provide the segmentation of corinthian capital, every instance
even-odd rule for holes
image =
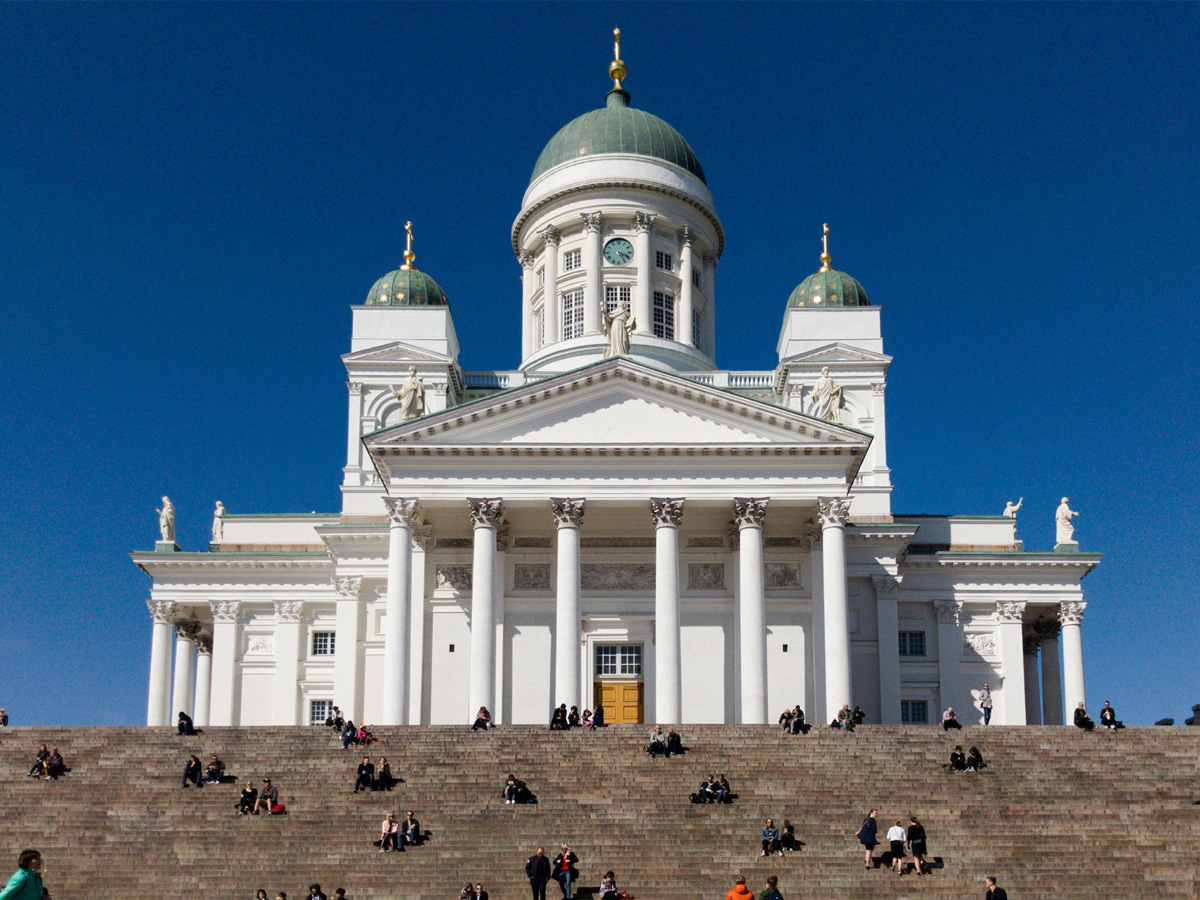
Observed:
[[[1026,601],[1019,601],[1001,600],[996,603],[998,621],[1003,624],[1021,623],[1026,605]]]
[[[235,600],[211,601],[210,606],[214,622],[236,622],[238,618],[240,609],[240,601]]]
[[[412,527],[420,522],[421,516],[421,510],[416,500],[407,498],[401,498],[383,497],[387,517],[391,526],[403,526]]]
[[[169,623],[174,616],[176,607],[174,603],[169,601],[156,601],[148,598],[147,603],[152,618],[155,623]]]
[[[517,260],[523,269],[532,269],[535,264],[536,256],[534,253],[527,251],[522,251],[517,254]]]
[[[498,498],[468,498],[471,522],[475,528],[486,527],[498,528],[503,519],[504,514],[503,501]]]
[[[592,213],[582,213],[581,217],[588,232],[597,233],[601,231],[602,225],[602,215],[599,211]]]
[[[352,382],[347,382],[348,393],[352,396],[361,396],[363,387],[362,383]]]
[[[959,616],[961,608],[961,603],[953,599],[941,599],[939,600],[934,600],[934,608],[939,624],[951,624],[955,625],[959,624]]]
[[[652,517],[656,526],[669,526],[678,527],[681,522],[684,505],[684,498],[651,498],[650,505]]]
[[[551,498],[553,519],[558,527],[581,527],[585,509],[585,503],[584,499]]]
[[[680,241],[682,245],[693,246],[698,237],[697,231],[689,226],[684,226],[680,233]]]
[[[746,527],[762,527],[765,517],[768,498],[733,498],[734,520],[739,529]]]
[[[719,258],[713,253],[705,253],[703,256],[703,261],[706,268],[715,269]]]
[[[1078,625],[1082,622],[1083,615],[1087,605],[1085,601],[1066,601],[1061,604],[1059,610],[1059,620],[1062,625]]]
[[[339,599],[352,600],[357,600],[361,594],[362,581],[362,577],[343,577],[330,578]]]
[[[639,211],[635,213],[635,230],[639,233],[647,233],[651,231],[654,222],[657,217],[653,214]]]
[[[898,595],[900,584],[902,579],[898,577],[889,575],[882,576],[872,576],[872,582],[877,599],[884,597],[895,599]]]
[[[848,518],[851,505],[853,498],[818,498],[819,505],[817,519],[822,528],[826,528],[834,526],[844,526]]]
[[[539,232],[546,244],[552,246],[558,246],[561,240],[561,233],[554,225],[548,225]]]
[[[804,538],[811,552],[821,551],[822,547],[822,531],[817,525],[806,525],[804,531]]]
[[[274,604],[277,621],[281,623],[299,623],[302,614],[304,605],[302,601],[278,601]]]
[[[189,640],[194,641],[201,631],[201,623],[193,619],[179,619],[173,623],[175,633],[177,637],[183,640]]]

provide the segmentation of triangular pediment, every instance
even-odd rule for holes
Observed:
[[[411,445],[628,446],[747,446],[761,445],[866,447],[871,438],[851,428],[819,420],[792,410],[705,385],[622,358],[605,360],[574,371],[506,391],[368,435],[364,440],[372,451]]]
[[[892,361],[890,356],[839,342],[835,342],[787,358],[781,361],[780,366],[794,366],[812,364],[823,364],[843,362],[850,363],[880,363],[887,364]]]
[[[399,341],[395,341],[375,347],[342,355],[342,359],[346,364],[357,363],[405,363],[450,365],[455,363],[455,358]]]

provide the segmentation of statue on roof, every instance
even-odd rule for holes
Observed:
[[[829,366],[821,368],[821,374],[814,385],[811,396],[811,401],[813,405],[812,413],[815,417],[828,421],[837,422],[839,418],[839,410],[845,405],[841,387],[837,385],[830,376]]]
[[[163,505],[161,509],[155,509],[159,516],[159,525],[161,536],[161,542],[175,543],[175,506],[167,496],[163,496],[161,501]]]
[[[604,326],[608,344],[604,353],[604,358],[629,355],[631,343],[631,335],[635,327],[636,319],[629,312],[625,300],[620,300],[612,313],[604,312]]]
[[[1072,519],[1080,514],[1069,508],[1067,497],[1063,497],[1060,504],[1055,513],[1056,531],[1056,544],[1073,544],[1077,543],[1073,538],[1074,528]]]
[[[425,389],[415,367],[410,365],[408,376],[398,390],[394,385],[390,389],[401,405],[401,421],[407,421],[425,414]]]
[[[214,513],[212,528],[212,543],[221,543],[223,539],[223,521],[226,511],[224,505],[221,501],[217,501]]]
[[[1016,518],[1017,514],[1023,503],[1023,497],[1015,504],[1008,500],[1002,515],[1008,518]]]

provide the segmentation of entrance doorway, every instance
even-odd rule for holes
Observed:
[[[594,704],[603,711],[604,721],[611,724],[640,723],[644,722],[644,685],[642,679],[642,644],[624,644],[596,645],[595,650]]]

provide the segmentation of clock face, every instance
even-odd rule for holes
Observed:
[[[625,266],[632,260],[635,251],[629,241],[621,238],[616,238],[611,240],[605,245],[604,254],[606,260],[615,265]]]

